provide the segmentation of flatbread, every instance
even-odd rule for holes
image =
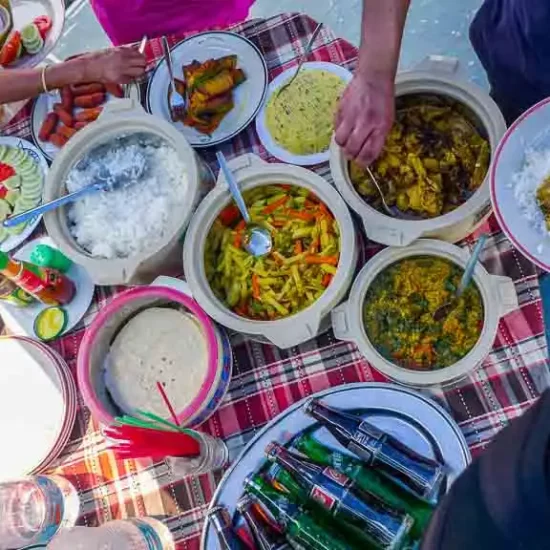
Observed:
[[[208,367],[208,350],[206,340],[201,327],[193,315],[178,310],[167,308],[152,307],[138,314],[125,325],[112,344],[105,364],[105,378],[106,386],[115,402],[124,413],[133,414],[137,408],[168,418],[169,414],[157,388],[157,381],[162,383],[177,414],[190,404],[198,393],[205,379]]]

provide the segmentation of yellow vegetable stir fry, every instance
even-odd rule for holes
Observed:
[[[481,296],[477,287],[472,283],[457,301],[446,319],[435,321],[434,314],[438,308],[449,302],[461,279],[464,270],[447,260],[429,256],[419,256],[400,261],[392,265],[379,274],[368,290],[364,305],[364,321],[366,332],[371,342],[384,357],[397,365],[414,370],[434,370],[449,366],[461,359],[473,348],[479,338],[483,324],[484,311]]]
[[[399,210],[412,213],[424,218],[436,217],[451,211],[465,202],[482,185],[488,170],[491,155],[488,141],[482,137],[459,104],[430,96],[413,97],[410,104],[398,105],[395,122],[386,141],[382,154],[371,168],[383,189],[385,198],[390,206],[396,205]],[[379,196],[366,171],[355,162],[351,162],[349,168],[350,178],[356,189],[374,207],[382,211]],[[424,102],[417,103],[424,97]]]
[[[258,320],[274,320],[292,315],[312,305],[325,291],[336,273],[340,254],[340,240],[338,223],[325,205],[307,189],[296,186],[276,184],[255,188],[243,194],[253,223],[270,230],[273,241],[273,250],[269,255],[258,258],[251,256],[243,247],[246,236],[246,225],[235,205],[231,204],[222,211],[212,226],[207,237],[204,258],[206,275],[213,291],[225,305],[240,316]]]
[[[546,221],[546,226],[550,232],[550,177],[549,175],[539,187],[536,194],[537,201],[542,211]]]

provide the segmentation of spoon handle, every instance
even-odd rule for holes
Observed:
[[[245,221],[248,225],[250,222],[250,217],[246,205],[236,181],[228,165],[224,155],[221,151],[217,151],[216,154],[219,165],[222,172],[229,187],[231,194]]]
[[[7,218],[3,223],[3,227],[12,227],[28,221],[39,215],[52,210],[69,203],[73,202],[86,195],[101,190],[102,188],[102,184],[91,184],[77,191],[36,207],[14,216]]]
[[[476,244],[468,262],[465,268],[463,275],[456,293],[457,298],[461,296],[468,286],[473,276],[475,268],[477,264],[479,256],[488,238],[488,234],[482,234]]]

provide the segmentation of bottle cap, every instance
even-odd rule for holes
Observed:
[[[7,266],[10,260],[9,256],[5,253],[1,251],[0,252],[0,269],[5,269]]]

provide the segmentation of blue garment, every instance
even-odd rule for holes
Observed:
[[[470,38],[476,52],[488,75],[492,93],[509,123],[531,106],[550,95],[550,0],[485,0],[472,23],[470,30]]]
[[[548,550],[550,546],[549,524],[550,514],[550,390],[547,390],[531,408],[501,431],[489,446],[466,470],[456,481],[435,512],[422,542],[421,550]]]

